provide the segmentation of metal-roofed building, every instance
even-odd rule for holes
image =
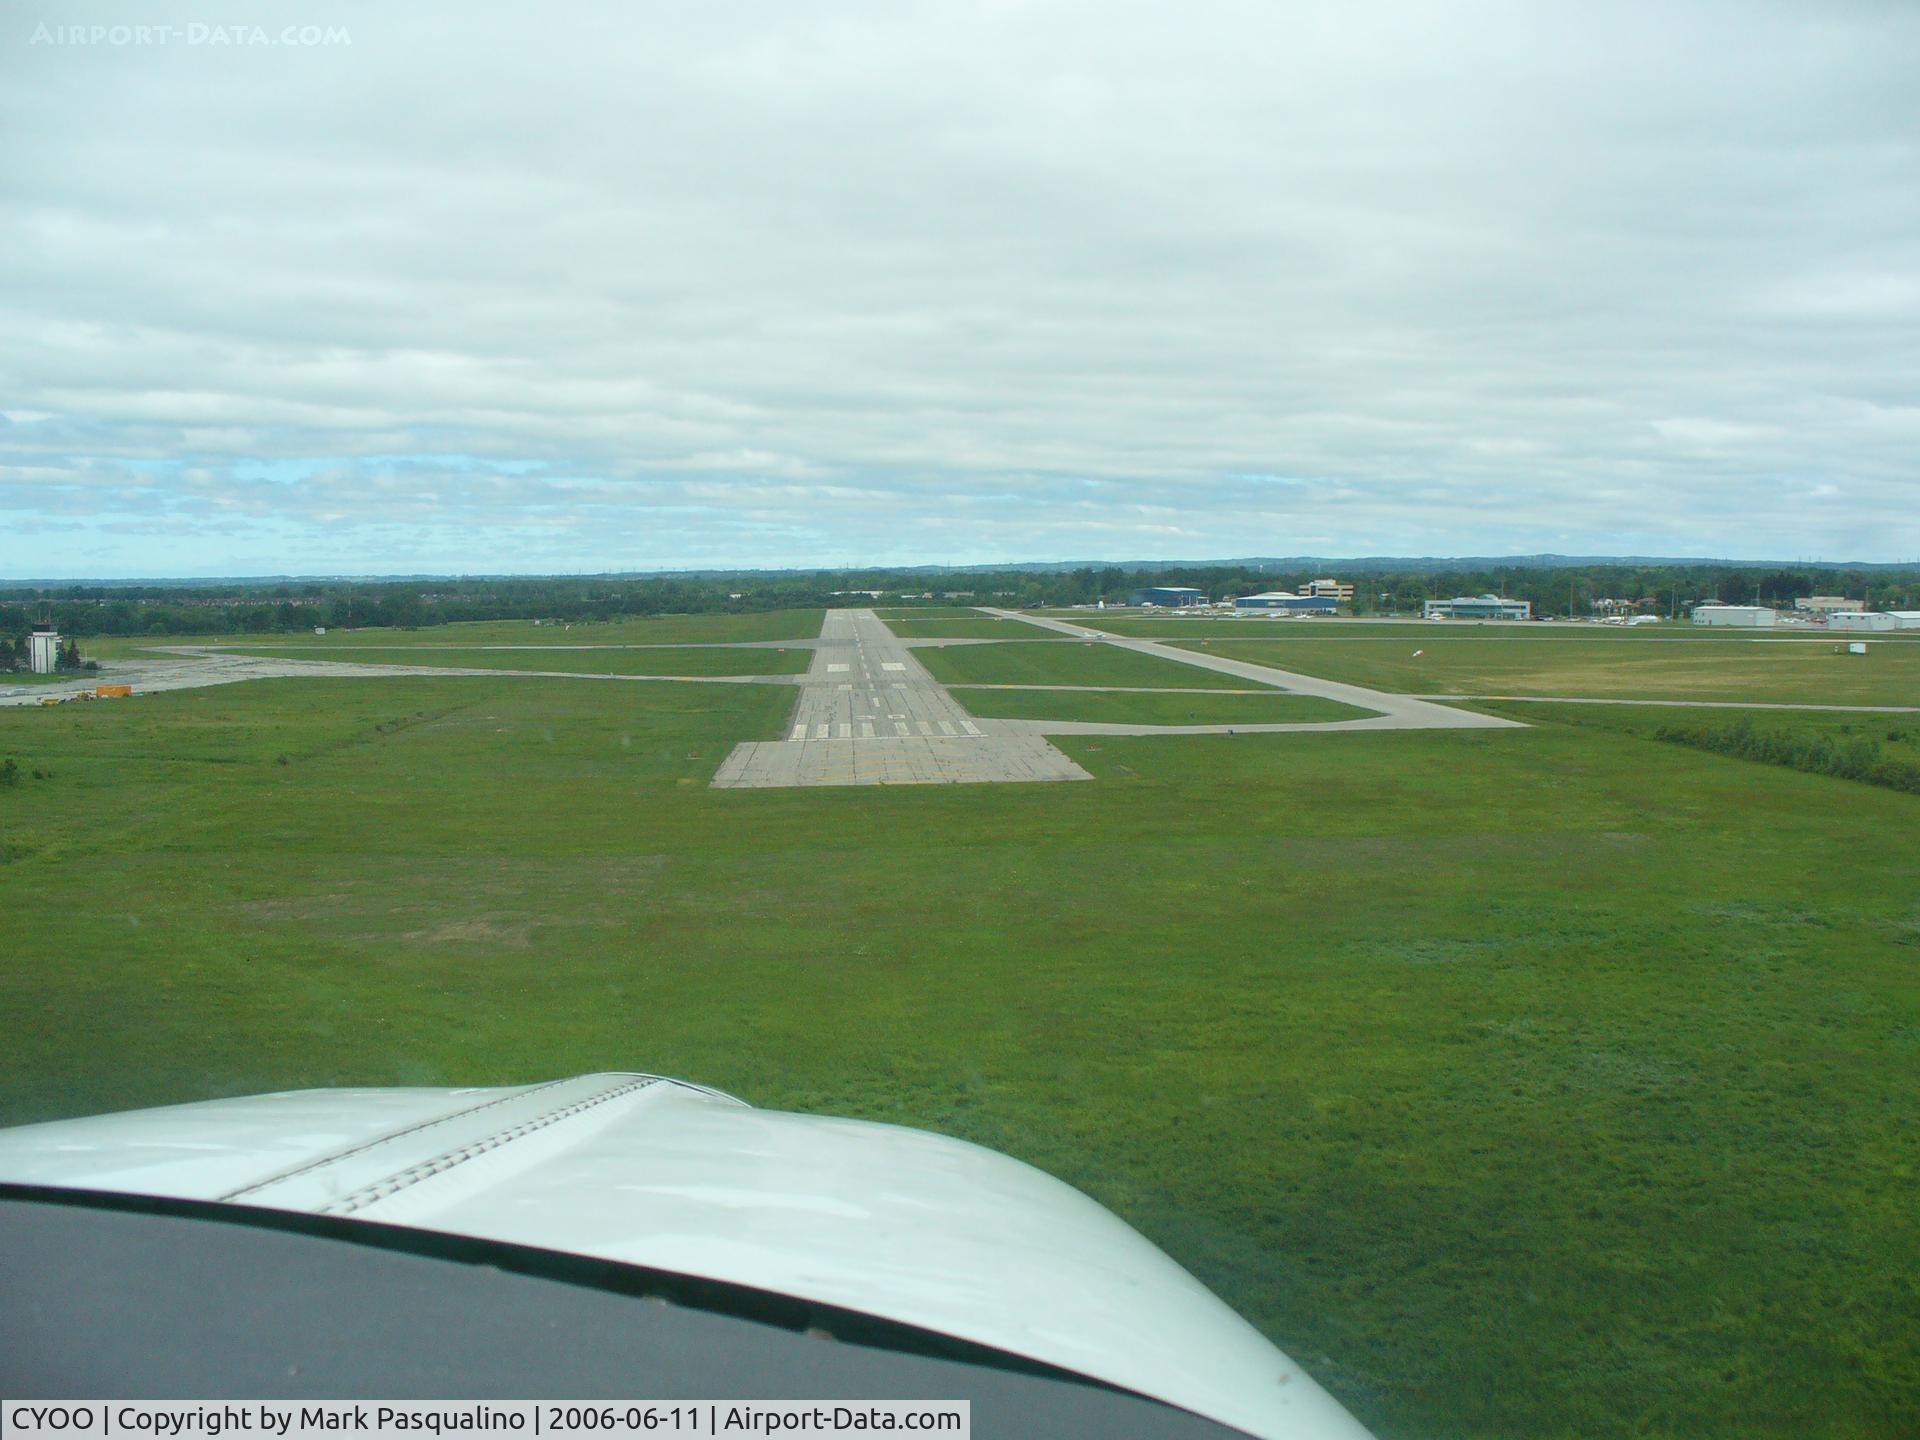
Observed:
[[[1146,587],[1129,593],[1127,604],[1137,606],[1182,607],[1203,605],[1207,603],[1206,596],[1200,590],[1188,587]]]
[[[1827,616],[1827,628],[1831,631],[1854,632],[1884,632],[1901,628],[1894,616],[1876,612],[1856,611],[1829,612]]]
[[[1236,611],[1274,611],[1298,614],[1334,614],[1337,610],[1337,600],[1334,596],[1302,595],[1287,592],[1265,592],[1237,598],[1234,602]]]
[[[1691,618],[1695,625],[1710,625],[1769,628],[1775,624],[1776,614],[1772,608],[1761,606],[1740,606],[1716,604],[1701,604],[1693,608]]]
[[[1503,598],[1492,594],[1485,594],[1475,597],[1456,597],[1445,600],[1429,600],[1424,603],[1423,617],[1427,619],[1463,619],[1524,621],[1532,619],[1531,603],[1527,601]]]

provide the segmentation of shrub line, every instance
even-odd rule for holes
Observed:
[[[1883,757],[1879,741],[1863,736],[1839,741],[1830,736],[1806,736],[1758,730],[1748,718],[1720,727],[1662,726],[1653,732],[1656,739],[1740,758],[1877,785],[1920,795],[1920,765]]]

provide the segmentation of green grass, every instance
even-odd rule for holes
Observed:
[[[1431,626],[1389,620],[1371,621],[1317,615],[1292,617],[1277,614],[1184,616],[1171,612],[1156,614],[1120,611],[1047,610],[1034,613],[1107,633],[1126,637],[1162,639],[1212,637],[1237,637],[1331,633],[1343,635],[1394,635],[1414,633]],[[1461,633],[1492,628],[1464,623],[1455,628]],[[1501,628],[1508,634],[1527,627],[1508,625]]]
[[[478,644],[548,645],[603,644],[718,644],[817,638],[825,615],[817,608],[735,614],[725,613],[650,616],[604,622],[536,623],[528,620],[470,622],[413,629],[360,628],[352,630],[331,629],[324,637],[307,632],[265,635],[146,636],[142,637],[103,636],[82,639],[82,651],[87,658],[119,658],[150,653],[157,646],[180,644],[258,644],[321,649],[403,645],[427,647]]]
[[[982,717],[1063,720],[1153,725],[1252,724],[1301,723],[1361,719],[1377,713],[1318,697],[1283,693],[1239,694],[1154,693],[1063,689],[998,689],[956,686],[952,693],[972,714]]]
[[[930,619],[891,619],[886,622],[891,632],[902,638],[941,638],[1032,639],[1043,633],[1025,622],[975,614],[971,616],[961,616]]]
[[[905,620],[969,618],[989,618],[979,607],[927,604],[916,606],[879,607],[874,612],[881,621]]]
[[[1589,624],[1570,626],[1561,618],[1548,623],[1469,621],[1425,622],[1417,618],[1287,617],[1260,614],[1183,617],[1170,611],[1156,616],[1120,611],[1095,612],[1053,609],[1034,613],[1112,634],[1136,638],[1307,638],[1342,638],[1434,635],[1451,639],[1628,642],[1691,640],[1722,643],[1753,638],[1768,642],[1832,643],[1845,638],[1894,639],[1900,632],[1852,636],[1828,635],[1796,625],[1764,631],[1705,627],[1684,620],[1632,626]]]
[[[923,1125],[1010,1151],[1088,1189],[1209,1283],[1387,1437],[1907,1437],[1920,1384],[1920,1128],[1920,798],[1662,744],[1591,721],[1600,707],[1532,707],[1530,730],[1062,740],[1092,784],[712,791],[705,782],[736,739],[777,736],[792,696],[782,687],[443,678],[259,682],[102,705],[0,711],[0,753],[53,776],[0,791],[1,1120],[12,1122],[312,1084],[502,1084],[606,1068],[651,1068],[731,1089],[754,1103]]]
[[[919,649],[914,656],[935,678],[949,684],[1032,684],[1048,686],[1133,686],[1163,688],[1246,689],[1255,682],[1099,642],[1078,642],[1059,639]]]
[[[1801,703],[1920,705],[1920,642],[1871,644],[1865,656],[1848,655],[1841,642],[1762,641],[1690,638],[1666,642],[1621,633],[1483,630],[1464,636],[1408,627],[1402,635],[1352,637],[1336,631],[1206,642],[1207,652],[1398,693],[1764,701]],[[1199,648],[1201,641],[1177,641],[1184,648]]]
[[[1151,615],[1118,611],[1055,610],[1034,612],[1046,618],[1061,620],[1105,633],[1128,637],[1162,639],[1219,636],[1228,637],[1291,631],[1304,627],[1321,627],[1327,623],[1323,617],[1298,618],[1273,616],[1244,617],[1226,616],[1184,617],[1170,613]],[[1340,629],[1354,629],[1352,622],[1341,621]],[[1364,627],[1370,630],[1390,628],[1384,625]]]
[[[1869,739],[1880,745],[1889,759],[1920,765],[1920,714],[1868,714],[1839,712],[1746,710],[1715,707],[1662,706],[1658,707],[1595,704],[1575,706],[1519,702],[1487,702],[1477,707],[1531,723],[1546,722],[1650,739],[1661,729],[1675,727],[1713,729],[1748,721],[1759,731],[1812,738],[1823,737],[1838,741]]]
[[[584,674],[715,676],[800,674],[806,671],[813,657],[810,649],[695,647],[560,649],[435,649],[423,646],[385,648],[250,646],[232,648],[234,654],[344,663],[431,666],[478,669],[556,671]]]
[[[219,639],[229,640],[243,637],[93,636],[80,639],[83,657],[89,660],[146,657],[157,653],[155,647],[160,645],[205,643]]]
[[[0,692],[19,686],[55,685],[76,682],[111,683],[114,677],[96,672],[74,671],[62,671],[48,674],[28,672],[14,672],[0,673]]]

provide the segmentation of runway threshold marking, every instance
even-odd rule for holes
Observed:
[[[857,633],[853,652],[830,664],[822,655],[803,692],[803,713],[788,719],[788,741],[805,742],[776,759],[772,745],[738,745],[713,780],[717,787],[872,784],[989,783],[1019,780],[1091,779],[1040,737],[1001,735],[975,723],[938,684],[925,685],[911,657],[899,649],[867,648]],[[838,640],[846,628],[835,615],[828,625]],[[870,628],[870,615],[855,615],[853,624]]]

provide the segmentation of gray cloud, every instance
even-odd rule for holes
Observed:
[[[368,7],[295,3],[248,10],[270,40],[287,24],[343,27],[350,45],[35,43],[40,25],[219,25],[186,3],[16,11],[0,41],[0,573],[555,568],[1306,552],[1636,551],[1893,559],[1920,556],[1920,10],[1864,4],[1467,5],[791,4]]]

